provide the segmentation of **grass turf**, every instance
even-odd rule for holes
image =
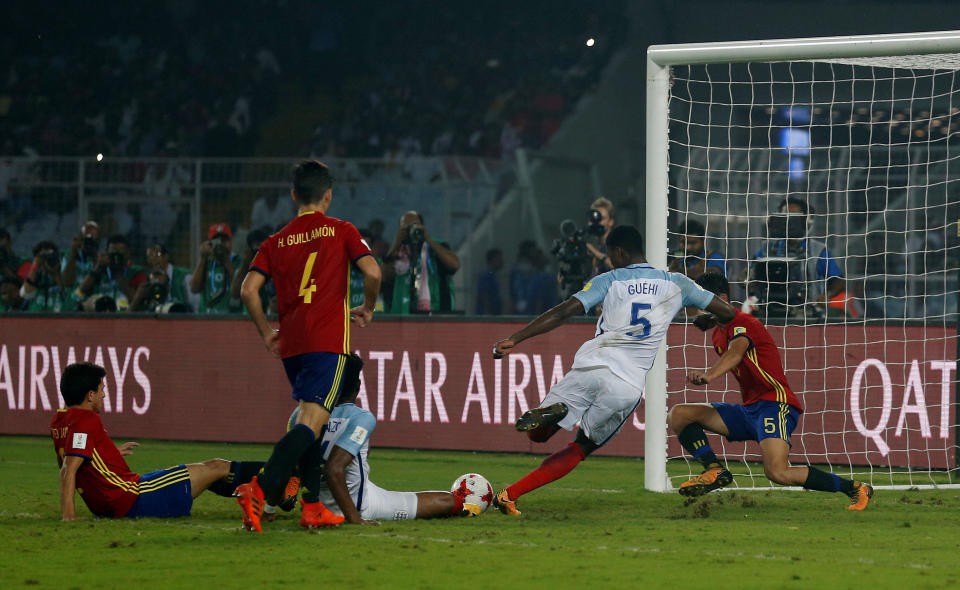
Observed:
[[[192,517],[178,519],[94,520],[78,497],[78,513],[89,518],[72,524],[59,522],[58,473],[50,440],[39,437],[0,437],[0,531],[4,532],[0,588],[205,588],[344,587],[448,588],[499,586],[574,588],[640,587],[653,588],[948,588],[960,585],[956,556],[960,546],[960,490],[878,491],[867,512],[845,511],[846,498],[839,494],[771,491],[715,493],[694,501],[642,489],[643,462],[619,458],[592,457],[563,479],[521,498],[522,518],[509,518],[492,509],[479,518],[396,522],[309,532],[299,529],[297,511],[266,525],[263,536],[239,530],[239,510],[232,500],[206,493],[195,501]],[[459,474],[469,471],[484,473],[496,487],[512,482],[540,463],[541,456],[376,449],[371,454],[371,479],[387,489],[446,489]],[[208,458],[261,459],[269,454],[268,446],[145,441],[127,460],[138,473]]]

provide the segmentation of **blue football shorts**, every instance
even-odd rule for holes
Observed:
[[[303,401],[316,403],[331,411],[336,405],[341,393],[347,356],[342,354],[327,352],[311,352],[283,359],[283,365],[293,389],[292,398],[297,401]]]
[[[152,517],[173,517],[190,516],[193,501],[190,477],[185,465],[181,464],[177,466],[152,472],[141,476],[139,484],[140,491],[139,496],[135,503],[125,516],[129,518]]]
[[[779,438],[790,444],[790,437],[799,420],[800,412],[797,408],[785,403],[765,400],[761,400],[755,403],[747,405],[716,403],[711,404],[718,412],[729,432],[727,439],[732,442],[745,441],[760,441],[767,438]]]

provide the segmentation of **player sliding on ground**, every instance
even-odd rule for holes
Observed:
[[[401,520],[459,516],[464,513],[464,500],[468,490],[407,492],[385,490],[371,482],[369,474],[369,440],[376,426],[376,419],[372,413],[354,404],[360,388],[360,372],[364,363],[358,355],[348,356],[343,375],[343,389],[340,401],[332,413],[321,439],[321,445],[324,450],[323,464],[308,467],[322,472],[321,485],[315,490],[303,489],[304,502],[322,502],[332,513],[344,516],[347,523],[360,524],[374,524],[380,520]],[[266,506],[264,518],[271,521],[276,509],[272,506]],[[299,410],[295,410],[290,419],[290,426],[294,425]],[[479,507],[474,506],[472,512],[479,512]]]
[[[494,358],[501,358],[509,353],[522,341],[556,328],[574,314],[582,314],[601,303],[603,312],[598,320],[595,337],[584,343],[576,354],[572,368],[548,393],[539,407],[526,412],[516,423],[517,430],[527,432],[530,440],[543,443],[561,428],[571,430],[580,423],[575,441],[566,448],[551,455],[537,469],[495,495],[494,504],[504,514],[521,515],[515,503],[519,497],[567,474],[589,455],[612,438],[636,409],[642,399],[645,379],[672,319],[683,307],[691,306],[707,310],[728,321],[734,317],[735,311],[728,303],[699,287],[684,275],[655,269],[645,262],[642,235],[633,226],[620,226],[611,230],[606,243],[613,270],[597,276],[569,299],[541,315],[510,337],[496,343],[493,349]]]
[[[680,404],[673,407],[668,416],[668,424],[677,435],[683,447],[704,466],[705,472],[681,485],[678,492],[686,496],[698,496],[728,485],[733,481],[732,473],[722,466],[707,441],[704,429],[723,435],[730,441],[757,441],[760,445],[765,476],[780,485],[800,485],[809,490],[845,493],[851,500],[848,510],[864,510],[873,496],[873,488],[867,484],[846,479],[810,466],[789,466],[790,434],[795,428],[803,408],[787,382],[776,345],[763,324],[751,315],[738,311],[733,320],[702,314],[695,319],[694,324],[705,331],[716,325],[712,335],[713,344],[720,357],[714,366],[704,372],[688,371],[687,380],[694,385],[706,385],[730,370],[741,385],[743,404]],[[697,284],[726,301],[730,298],[728,282],[721,274],[706,274],[697,279]]]
[[[117,447],[107,434],[100,417],[103,410],[105,368],[91,363],[83,362],[69,365],[64,369],[60,382],[60,389],[66,408],[58,410],[51,423],[51,433],[60,466],[60,502],[63,521],[77,520],[75,493],[79,492],[90,511],[97,516],[110,518],[163,517],[189,516],[194,499],[207,489],[229,498],[237,484],[248,481],[262,466],[261,462],[233,462],[222,459],[212,459],[200,463],[184,464],[142,475],[132,472],[123,457],[131,454],[138,443],[128,442]]]

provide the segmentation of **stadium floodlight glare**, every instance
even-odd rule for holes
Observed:
[[[586,42],[586,46],[589,47],[593,47],[595,43],[595,39],[593,38],[589,38]]]
[[[960,31],[651,46],[647,61],[646,249],[653,266],[667,268],[669,245],[678,243],[674,230],[691,219],[706,225],[707,249],[726,253],[733,300],[743,301],[751,292],[749,274],[769,233],[768,220],[788,197],[800,198],[810,206],[805,238],[825,243],[844,275],[845,287],[835,305],[840,309],[819,313],[815,306],[785,300],[783,322],[767,321],[785,364],[787,379],[807,408],[792,439],[792,463],[821,465],[839,475],[887,488],[960,487],[958,464],[957,327],[958,272],[955,252],[960,230],[960,178],[954,171],[960,164]],[[689,326],[674,326],[647,377],[645,400],[645,487],[655,491],[669,491],[700,470],[665,427],[668,403],[719,401],[739,403],[741,390],[731,374],[706,388],[684,385],[685,369],[704,369],[717,361],[708,337]],[[764,478],[757,443],[733,444],[711,434],[711,445],[733,472],[738,489],[778,489]],[[809,135],[809,145],[787,150],[780,139],[797,131]],[[778,279],[765,277],[769,289]]]

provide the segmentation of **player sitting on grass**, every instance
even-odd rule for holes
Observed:
[[[730,484],[733,479],[732,474],[722,466],[707,441],[704,429],[723,435],[730,441],[756,441],[760,444],[764,471],[767,478],[780,485],[802,485],[805,489],[829,492],[844,492],[850,499],[849,511],[866,509],[874,490],[869,484],[849,480],[810,466],[789,466],[790,434],[795,428],[803,408],[787,382],[776,345],[763,324],[751,315],[738,311],[731,321],[705,314],[698,315],[693,324],[705,331],[716,325],[712,335],[713,344],[721,358],[706,372],[688,371],[687,380],[694,385],[704,385],[730,371],[741,385],[743,404],[680,404],[673,407],[668,416],[668,423],[685,449],[703,464],[705,472],[681,485],[678,492],[686,496],[698,496]],[[726,301],[730,298],[728,281],[720,274],[703,274],[696,283]]]
[[[539,407],[525,413],[516,423],[517,430],[526,431],[531,440],[544,443],[560,428],[571,429],[580,424],[575,440],[566,448],[551,455],[536,469],[495,496],[494,503],[503,514],[520,515],[515,502],[520,496],[566,475],[591,453],[602,446],[618,432],[642,400],[645,379],[672,319],[685,306],[704,308],[728,320],[734,317],[735,311],[728,303],[705,291],[684,275],[658,270],[647,264],[643,254],[643,238],[633,226],[620,226],[612,229],[606,243],[613,270],[597,276],[569,299],[541,315],[510,337],[495,343],[493,358],[505,357],[519,342],[558,327],[570,316],[583,313],[602,303],[603,312],[598,320],[596,334],[577,351],[572,368],[548,393]]]
[[[207,489],[229,498],[237,484],[249,481],[261,467],[261,462],[233,462],[222,459],[213,459],[199,463],[180,465],[141,476],[131,471],[123,457],[130,454],[139,443],[129,442],[117,447],[107,434],[100,417],[103,410],[105,368],[91,363],[84,362],[68,365],[61,376],[60,389],[66,408],[58,410],[51,424],[51,432],[60,469],[60,491],[62,520],[76,520],[75,492],[79,492],[90,511],[99,517],[177,517],[190,515],[193,499]]]
[[[369,440],[376,426],[374,414],[354,404],[360,388],[360,374],[364,361],[354,354],[347,357],[340,401],[333,411],[322,437],[323,465],[310,465],[307,469],[319,469],[323,471],[322,485],[316,490],[303,489],[303,502],[321,502],[333,513],[343,515],[347,523],[362,524],[374,524],[380,520],[401,520],[479,514],[479,507],[464,506],[465,489],[454,492],[439,491],[401,492],[384,490],[373,483],[369,476]],[[295,425],[298,409],[291,415],[289,426]],[[272,507],[266,507],[265,515],[276,511]]]

